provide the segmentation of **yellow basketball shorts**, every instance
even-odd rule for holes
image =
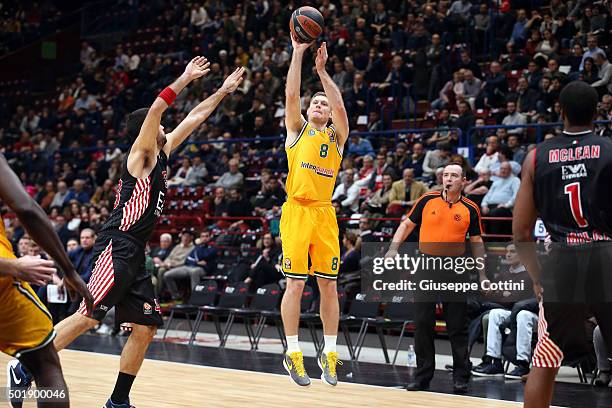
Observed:
[[[18,358],[24,354],[44,347],[53,341],[55,334],[51,315],[32,289],[29,284],[3,276],[0,280],[0,350],[5,353]]]
[[[307,279],[309,275],[336,280],[340,263],[339,232],[335,211],[331,205],[317,206],[306,206],[291,200],[283,204],[280,225],[280,232],[283,254],[282,269],[285,276],[298,279]],[[310,269],[308,265],[309,254],[311,262]]]

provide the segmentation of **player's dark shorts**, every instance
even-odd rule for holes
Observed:
[[[609,349],[612,348],[612,243],[593,243],[578,247],[555,247],[543,263],[542,268],[543,303],[540,303],[540,309],[538,325],[538,342],[533,357],[533,365],[537,367],[555,368],[561,366],[562,362],[569,363],[575,362],[590,353],[585,325],[586,320],[594,315]]]
[[[94,248],[94,268],[89,282],[88,287],[94,298],[94,307],[93,318],[100,322],[111,308],[115,306],[116,318],[120,323],[132,323],[150,326],[162,326],[163,322],[160,312],[159,305],[155,296],[150,274],[146,272],[144,248],[123,233],[117,233],[101,232],[97,239]],[[82,314],[86,314],[84,302],[82,302],[78,311]]]

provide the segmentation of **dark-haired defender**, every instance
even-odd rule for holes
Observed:
[[[121,322],[132,323],[132,332],[122,352],[118,379],[111,397],[105,404],[105,408],[130,408],[129,393],[133,382],[140,368],[149,344],[158,329],[163,323],[151,279],[145,268],[145,246],[155,228],[164,206],[167,160],[172,150],[176,148],[210,115],[225,96],[236,89],[243,79],[244,68],[237,69],[228,77],[218,91],[194,108],[175,130],[166,135],[160,124],[162,115],[177,95],[192,81],[208,73],[209,64],[204,57],[196,57],[187,66],[184,73],[172,84],[161,92],[150,108],[136,111],[126,118],[128,135],[135,140],[124,162],[118,188],[116,201],[111,215],[100,231],[94,247],[94,267],[88,287],[94,298],[93,318],[86,316],[84,305],[73,315],[56,325],[57,336],[54,343],[57,350],[63,349],[81,334],[97,325],[104,317],[110,308],[116,306],[116,317]]]
[[[338,358],[336,343],[339,318],[339,308],[336,283],[340,260],[339,233],[335,212],[331,203],[335,182],[342,158],[343,149],[349,133],[347,116],[340,91],[324,68],[328,57],[325,43],[318,49],[315,64],[325,92],[313,95],[307,111],[308,122],[301,114],[300,97],[301,69],[304,52],[313,44],[301,44],[292,38],[293,53],[286,84],[286,111],[285,120],[287,135],[285,144],[289,165],[289,172],[286,184],[288,199],[283,205],[280,226],[283,255],[283,271],[287,279],[287,287],[282,300],[281,309],[288,349],[282,363],[293,381],[300,386],[310,386],[310,380],[303,366],[303,356],[298,343],[298,332],[300,316],[300,304],[305,282],[309,275],[316,275],[321,297],[320,310],[324,334],[324,351],[317,361],[323,372],[321,378],[325,383],[333,386],[337,384],[336,366]],[[310,271],[308,267],[309,254],[312,262]],[[331,118],[333,125],[327,126]]]
[[[522,262],[526,267],[534,284],[534,291],[540,303],[537,346],[533,354],[532,367],[525,390],[525,407],[548,407],[551,403],[556,374],[563,361],[575,362],[588,353],[584,326],[585,318],[595,315],[608,348],[612,347],[612,309],[609,266],[612,262],[611,240],[612,235],[610,181],[612,177],[612,141],[592,133],[598,98],[597,92],[585,82],[576,81],[567,85],[560,94],[561,114],[564,124],[563,133],[538,145],[524,160],[521,186],[517,195],[513,221],[514,238]],[[538,214],[543,221],[553,243],[549,259],[541,269],[531,236]]]

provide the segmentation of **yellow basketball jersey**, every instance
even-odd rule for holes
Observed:
[[[297,138],[292,145],[286,148],[289,172],[286,183],[286,189],[288,198],[313,201],[331,202],[337,176],[342,158],[333,126],[326,127],[324,131],[319,131],[309,123],[305,122]]]
[[[0,258],[16,258],[14,254],[12,246],[6,235],[3,219],[0,216]]]

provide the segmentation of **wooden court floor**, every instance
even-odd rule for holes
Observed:
[[[473,408],[491,408],[520,407],[519,403],[472,397],[425,392],[410,393],[404,390],[341,382],[335,389],[325,385],[319,380],[314,380],[310,388],[302,389],[290,383],[288,377],[279,375],[151,360],[146,359],[131,392],[132,404],[139,408],[206,407],[254,407],[258,408],[323,407],[345,408],[358,407],[395,408],[401,407],[452,408],[466,407]],[[65,377],[70,390],[72,408],[100,408],[111,393],[115,383],[120,357],[113,355],[67,350],[60,352]],[[0,388],[6,384],[6,372],[3,365],[9,360],[6,355],[0,353]],[[34,404],[24,404],[24,407],[34,407]]]

